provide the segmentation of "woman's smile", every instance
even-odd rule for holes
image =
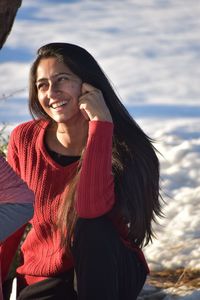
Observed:
[[[63,100],[62,101],[54,102],[49,105],[49,107],[57,111],[58,111],[58,109],[63,107],[64,106],[69,103],[69,101]]]

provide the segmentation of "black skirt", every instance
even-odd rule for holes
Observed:
[[[74,271],[69,271],[59,277],[54,277],[46,279],[28,286],[21,290],[18,295],[17,300],[71,300],[77,300],[77,294],[75,290],[74,289]]]

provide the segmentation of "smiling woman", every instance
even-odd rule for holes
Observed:
[[[64,43],[51,43],[40,48],[30,71],[29,98],[29,108],[34,120],[22,124],[15,128],[11,134],[8,151],[8,161],[35,193],[35,210],[31,229],[26,238],[21,249],[22,261],[17,269],[18,291],[18,300],[40,299],[121,300],[132,300],[136,299],[144,283],[149,270],[141,248],[150,242],[153,236],[152,221],[161,215],[161,205],[159,195],[159,163],[151,140],[134,121],[120,101],[102,70],[94,58],[84,49],[75,45]],[[77,291],[74,287],[74,271],[77,279]],[[15,241],[14,237],[8,241],[10,246]],[[14,247],[10,247],[10,258]]]

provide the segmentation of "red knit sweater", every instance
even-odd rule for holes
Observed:
[[[13,168],[22,178],[35,193],[35,203],[34,216],[31,222],[33,226],[26,239],[22,247],[23,259],[23,263],[17,270],[19,274],[24,274],[28,284],[32,283],[50,276],[54,276],[72,267],[73,263],[72,257],[67,257],[65,251],[60,248],[60,237],[59,233],[55,228],[59,207],[65,188],[71,177],[73,172],[77,166],[77,162],[65,167],[61,166],[54,162],[47,152],[44,145],[44,134],[48,124],[47,122],[30,121],[15,128],[11,135],[8,152],[8,160]],[[112,135],[113,127],[112,123],[94,121],[89,123],[88,141],[84,155],[83,160],[81,173],[77,191],[76,208],[78,215],[85,218],[92,218],[100,216],[111,210],[114,203],[114,191],[113,178],[111,170]]]
[[[23,263],[16,271],[25,278],[27,285],[58,274],[67,270],[73,266],[73,260],[71,256],[67,256],[65,251],[60,248],[60,237],[59,232],[54,228],[57,218],[57,214],[64,190],[77,166],[77,162],[71,164],[65,167],[59,165],[50,157],[45,148],[44,143],[44,136],[48,123],[43,121],[31,121],[20,125],[13,131],[10,139],[8,155],[8,161],[15,170],[35,193],[35,205],[34,216],[31,222],[33,226],[26,239],[22,247]],[[77,189],[76,204],[76,209],[79,216],[85,218],[94,218],[102,215],[108,212],[112,209],[115,200],[114,193],[114,186],[111,161],[112,153],[112,140],[113,124],[109,122],[91,121],[89,124],[89,128],[87,145],[83,156],[82,169]]]

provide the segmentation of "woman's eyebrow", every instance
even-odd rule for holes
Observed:
[[[59,72],[61,73],[57,73],[51,76],[51,78],[54,78],[58,76],[63,75],[72,76],[72,74],[67,72]],[[45,78],[40,78],[36,80],[36,83],[43,81],[45,81],[49,79],[47,78],[43,77]]]

